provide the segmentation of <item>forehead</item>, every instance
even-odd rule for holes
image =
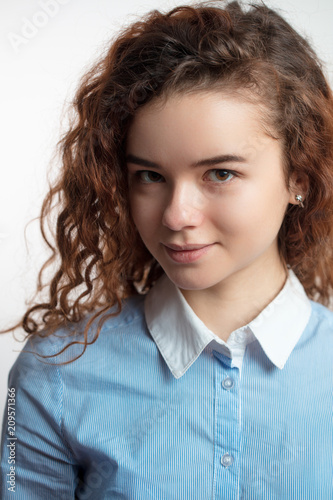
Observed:
[[[127,140],[127,152],[134,154],[139,152],[147,156],[156,155],[166,157],[176,154],[193,157],[218,153],[241,153],[252,147],[254,143],[263,143],[270,138],[263,115],[263,107],[249,100],[233,94],[218,92],[200,92],[181,95],[174,95],[155,99],[138,110],[129,129]]]
[[[194,106],[201,102],[228,102],[240,105],[247,105],[251,108],[253,113],[257,113],[261,115],[262,121],[269,121],[270,110],[271,104],[265,102],[263,96],[246,88],[228,87],[223,86],[223,81],[220,86],[215,86],[198,89],[192,88],[184,90],[167,91],[161,95],[152,99],[151,101],[139,107],[135,114],[135,117],[143,113],[146,114],[161,111],[165,108],[178,107],[181,103],[188,102]]]

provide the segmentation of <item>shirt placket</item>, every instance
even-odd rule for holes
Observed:
[[[239,500],[240,448],[241,443],[240,434],[241,429],[240,414],[240,372],[239,368],[231,366],[231,359],[223,354],[213,350],[213,355],[216,359],[215,366],[215,402],[214,433],[214,475],[213,500]]]

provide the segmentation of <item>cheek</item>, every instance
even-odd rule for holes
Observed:
[[[145,234],[148,234],[153,231],[156,225],[159,215],[159,211],[157,206],[150,200],[144,199],[137,195],[133,196],[130,195],[129,202],[130,200],[130,209],[133,221],[140,235],[144,237]]]
[[[260,239],[266,236],[274,236],[280,229],[288,203],[288,193],[282,189],[268,191],[264,185],[259,189],[252,189],[247,185],[247,189],[241,190],[218,203],[210,213],[211,219],[215,221],[215,224],[226,236],[242,238],[246,241],[247,238],[253,239],[255,234]]]

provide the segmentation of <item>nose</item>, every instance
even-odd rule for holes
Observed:
[[[184,183],[174,187],[170,194],[165,208],[163,213],[162,224],[174,231],[178,231],[186,227],[194,227],[200,225],[204,217],[203,210],[203,202],[202,198],[195,187],[191,184]]]

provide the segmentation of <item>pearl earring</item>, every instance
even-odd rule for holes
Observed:
[[[303,199],[302,195],[296,195],[295,198],[299,203],[299,206],[302,208],[304,208]]]

